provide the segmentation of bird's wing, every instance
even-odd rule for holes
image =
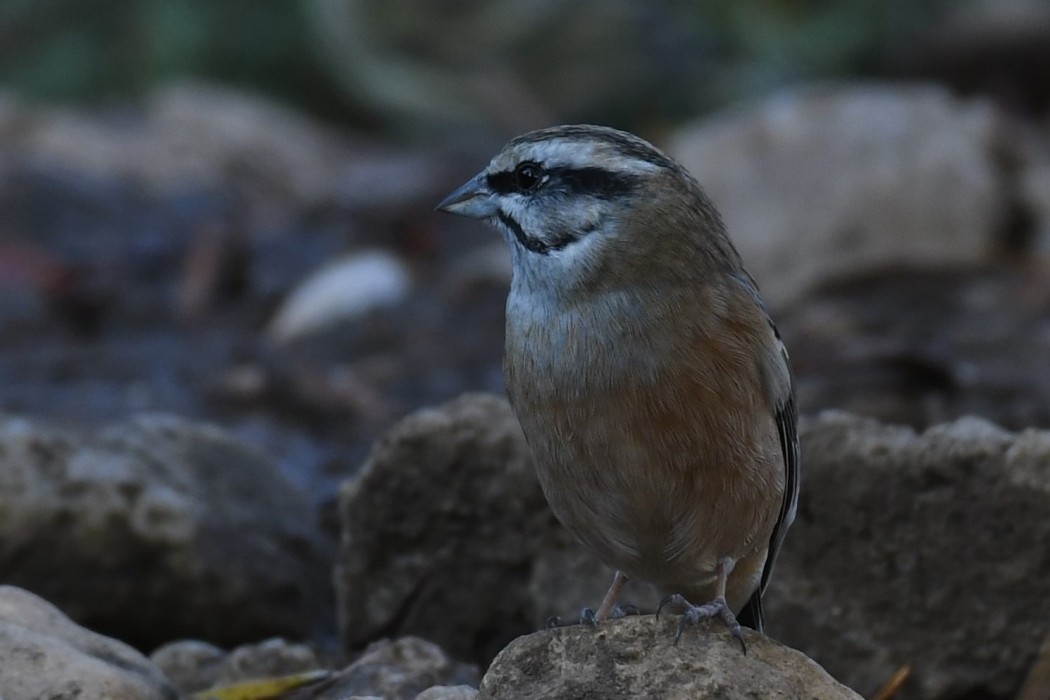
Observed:
[[[787,531],[795,518],[800,486],[800,450],[797,429],[797,409],[788,355],[778,330],[766,310],[756,285],[749,275],[743,273],[732,277],[745,289],[769,324],[769,343],[759,359],[764,382],[780,441],[784,471],[784,492],[779,512],[770,539],[767,556],[759,586],[739,616],[741,622],[761,631],[764,623],[761,599],[770,579],[776,558],[784,541]]]

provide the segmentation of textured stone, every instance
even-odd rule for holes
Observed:
[[[0,567],[7,581],[29,588],[57,603],[78,622],[146,649],[186,636],[229,645],[279,634],[303,638],[325,623],[330,614],[329,573],[330,544],[321,534],[312,505],[284,479],[274,464],[217,428],[162,416],[146,416],[88,434],[69,431],[21,419],[0,420]]]
[[[838,413],[827,413],[802,423],[804,478],[799,515],[786,544],[768,600],[771,635],[811,656],[844,682],[870,697],[905,662],[914,667],[913,677],[896,698],[942,699],[968,697],[1014,697],[1036,655],[1050,614],[1046,587],[1050,566],[1050,432],[1031,430],[1013,434],[979,418],[966,418],[921,432]]]
[[[723,215],[731,235],[771,305],[785,306],[815,286],[860,272],[897,266],[962,265],[987,260],[1006,224],[1010,196],[996,155],[1001,118],[989,102],[957,100],[944,89],[931,86],[851,86],[802,89],[774,96],[745,111],[735,110],[681,130],[667,148],[696,176]]]
[[[150,660],[164,673],[179,692],[184,693],[195,692],[209,688],[217,684],[222,663],[227,656],[226,651],[212,644],[195,640],[181,640],[163,645],[150,654]]]
[[[455,661],[436,645],[416,637],[406,637],[395,640],[384,640],[373,644],[355,661],[324,686],[322,692],[309,696],[318,700],[342,700],[350,696],[375,696],[390,700],[413,700],[420,693],[439,685],[477,685],[479,678],[477,669],[473,666]]]
[[[454,686],[434,686],[422,692],[416,696],[415,700],[474,700],[477,696],[478,692],[477,688],[466,685],[458,685]]]
[[[515,640],[495,660],[482,680],[478,700],[507,700],[545,698],[551,700],[612,700],[640,698],[774,698],[806,700],[860,699],[858,695],[834,680],[812,660],[763,636],[748,634],[746,655],[720,622],[706,623],[686,631],[678,645],[673,644],[676,620],[665,618],[657,622],[653,616],[623,618],[606,624],[597,629],[579,625],[535,633]]]
[[[344,485],[340,498],[343,539],[336,580],[342,638],[351,650],[387,634],[415,634],[438,643],[452,655],[485,663],[510,640],[543,622],[531,610],[528,588],[531,567],[544,534],[558,527],[541,494],[521,432],[505,399],[469,394],[437,409],[419,411],[401,422],[379,441],[359,475]]]
[[[177,695],[160,670],[135,650],[122,643],[95,633],[77,625],[51,604],[25,590],[11,586],[0,586],[0,696],[7,700],[39,700],[43,698],[106,698],[110,700],[175,700]]]

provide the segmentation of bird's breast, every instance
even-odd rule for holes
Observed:
[[[505,370],[508,392],[533,454],[540,482],[554,512],[565,525],[608,564],[668,585],[709,573],[720,556],[741,556],[766,543],[783,487],[775,425],[761,403],[758,374],[751,362],[696,319],[643,316],[622,305],[599,310],[587,307],[537,308],[527,298],[508,301]]]

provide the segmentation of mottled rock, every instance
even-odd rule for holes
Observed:
[[[272,676],[281,676],[316,670],[321,667],[321,663],[313,650],[307,645],[291,643],[283,639],[275,638],[255,644],[243,645],[235,649],[225,658],[220,666],[217,678],[218,684],[225,684]]]
[[[157,192],[178,192],[191,183],[197,187],[219,187],[234,176],[253,194],[272,200],[311,205],[337,198],[339,171],[349,156],[346,139],[300,114],[256,96],[199,84],[168,85],[150,96],[142,119],[109,121],[71,110],[55,109],[40,111],[21,133],[18,152],[39,161],[103,177],[127,178]]]
[[[454,686],[434,686],[422,692],[416,696],[415,700],[474,700],[477,696],[478,692],[477,688],[467,685],[458,685]]]
[[[1005,226],[1009,204],[1007,186],[996,157],[1001,118],[989,102],[956,99],[938,86],[884,86],[813,87],[779,94],[745,111],[735,110],[681,130],[667,148],[696,176],[724,217],[733,238],[771,305],[784,306],[819,284],[860,272],[896,266],[962,265],[987,260]]]
[[[943,699],[969,697],[1014,697],[1037,653],[1050,615],[1045,583],[1050,575],[1050,432],[1033,430],[1013,434],[979,418],[965,418],[920,432],[839,413],[826,413],[802,424],[804,480],[798,519],[789,535],[768,600],[771,635],[809,655],[842,680],[869,697],[905,662],[915,671],[898,698]]]
[[[455,661],[436,645],[416,637],[405,637],[395,640],[385,640],[372,644],[360,657],[344,670],[319,693],[310,697],[319,700],[342,700],[349,696],[375,696],[390,700],[413,700],[420,693],[435,686],[449,685],[454,686],[461,685],[476,686],[480,676],[474,666]]]
[[[43,698],[106,698],[110,700],[174,700],[178,696],[161,671],[142,655],[127,645],[79,626],[51,604],[29,592],[12,586],[0,586],[0,696],[7,700],[39,700]]]
[[[181,640],[163,645],[150,654],[150,661],[160,668],[177,690],[182,693],[195,692],[209,688],[217,684],[222,663],[229,653],[214,645],[196,640]]]
[[[184,693],[194,692],[218,686],[265,678],[283,676],[322,669],[321,663],[312,649],[306,645],[291,643],[279,637],[254,644],[246,644],[228,652],[212,645],[194,640],[184,640],[167,644],[152,653],[150,659],[164,671],[178,690]]]
[[[339,500],[344,539],[336,579],[341,634],[347,648],[357,648],[386,634],[418,635],[438,643],[452,655],[485,663],[514,636],[533,629],[543,620],[531,612],[528,588],[531,567],[543,535],[557,526],[543,499],[521,431],[506,401],[492,396],[467,395],[439,408],[420,411],[403,420],[379,441],[359,475],[344,485]]]
[[[494,661],[482,680],[478,700],[507,700],[543,698],[573,700],[588,698],[611,700],[641,698],[775,698],[806,700],[860,700],[858,695],[836,681],[812,660],[759,634],[748,634],[746,655],[720,622],[706,623],[685,632],[678,646],[673,641],[677,621],[666,617],[658,622],[652,615],[612,621],[596,630],[587,626],[575,626],[535,633],[515,640]]]
[[[540,490],[523,435],[505,398],[479,394],[464,396],[438,408],[420,411],[405,419],[380,440],[360,474],[344,485],[340,501],[343,529],[342,553],[335,577],[344,644],[351,650],[386,633],[413,634],[435,641],[454,656],[485,665],[514,637],[540,629],[552,615],[574,622],[584,607],[598,608],[614,572],[588,553],[554,518]],[[630,581],[622,599],[644,611],[654,611],[661,594],[643,582]]]
[[[0,567],[8,581],[31,588],[63,607],[76,621],[147,649],[176,638],[193,637],[229,645],[277,634],[303,638],[325,624],[329,615],[329,543],[320,533],[315,512],[306,498],[292,487],[271,462],[215,427],[162,416],[147,416],[84,434],[14,418],[0,421]]]

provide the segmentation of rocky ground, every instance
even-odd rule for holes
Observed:
[[[0,694],[9,699],[79,692],[81,697],[164,698],[264,676],[324,671],[289,698],[388,698],[720,696],[845,697],[872,696],[905,666],[911,670],[896,698],[1014,698],[1045,651],[1050,547],[1050,124],[982,98],[957,98],[939,86],[882,84],[805,87],[683,127],[661,140],[708,188],[770,301],[795,363],[803,420],[804,488],[799,513],[769,595],[770,640],[750,636],[745,657],[718,626],[701,627],[673,648],[667,622],[643,614],[594,630],[576,627],[542,630],[544,619],[596,604],[610,575],[566,536],[545,507],[515,422],[501,394],[502,307],[510,268],[501,242],[482,228],[431,213],[439,197],[481,166],[489,151],[403,150],[324,126],[256,99],[197,85],[164,89],[140,107],[114,113],[46,109],[0,99],[0,572]],[[656,593],[638,588],[631,595],[647,612]]]

